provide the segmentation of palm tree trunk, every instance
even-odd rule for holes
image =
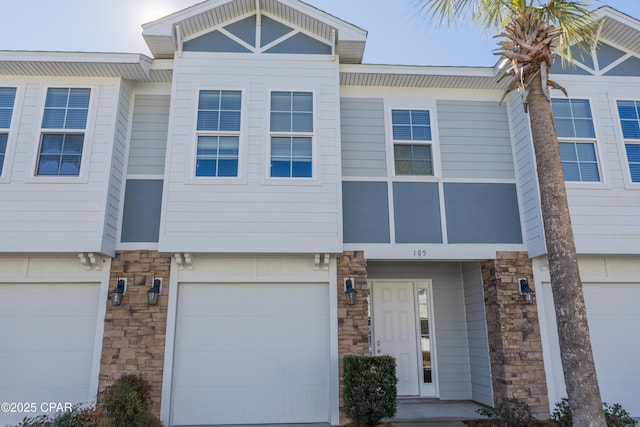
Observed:
[[[527,97],[533,141],[535,149],[543,219],[550,273],[564,377],[574,426],[589,427],[606,427],[593,358],[581,281],[578,268],[578,263],[560,158],[557,136],[550,101],[544,96],[539,75],[529,86],[530,91]]]

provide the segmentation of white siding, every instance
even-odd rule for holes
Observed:
[[[337,63],[311,56],[210,54],[186,53],[175,64],[171,124],[168,146],[168,165],[160,237],[160,249],[165,251],[254,252],[339,252],[341,248],[338,173],[340,165],[338,141],[339,103]],[[231,89],[243,91],[242,132],[240,142],[240,177],[236,179],[193,178],[196,110],[199,89]],[[269,103],[271,90],[313,91],[314,95],[314,179],[269,179]]]
[[[495,102],[469,101],[449,101],[437,100],[439,138],[443,178],[449,178],[514,179],[514,168],[506,109]]]
[[[22,109],[13,111],[19,121],[12,131],[16,133],[16,144],[9,182],[2,185],[0,196],[0,243],[0,251],[25,252],[110,252],[110,243],[104,248],[103,235],[107,221],[112,232],[106,239],[113,239],[115,218],[105,219],[111,160],[113,155],[114,129],[116,121],[119,80],[115,79],[54,78],[42,79],[25,78],[22,82],[24,96]],[[83,164],[80,177],[33,177],[40,138],[39,131],[46,90],[48,85],[62,87],[91,87],[91,103],[83,153]]]
[[[103,239],[103,252],[110,253],[114,253],[116,244],[119,240],[118,235],[118,222],[121,215],[120,209],[121,201],[124,196],[124,187],[123,182],[125,163],[126,142],[128,134],[130,110],[130,105],[133,85],[131,82],[123,81],[120,87],[120,92],[118,102],[113,148],[111,160],[111,172],[109,176],[109,182]]]
[[[598,82],[594,81],[584,82],[560,81],[568,90],[570,97],[578,97],[590,99],[597,139],[597,150],[601,172],[602,184],[567,183],[567,191],[577,249],[580,254],[607,254],[616,253],[623,254],[638,253],[640,247],[640,186],[626,186],[627,160],[622,141],[615,99],[640,99],[640,85],[633,85],[610,78],[603,78]]]
[[[493,406],[493,397],[487,328],[483,288],[481,272],[479,263],[462,263],[462,270],[468,340],[471,376],[472,399],[489,406]]]
[[[467,334],[467,324],[465,310],[465,298],[460,263],[428,262],[406,262],[388,263],[368,261],[368,275],[370,280],[381,279],[431,279],[432,283],[434,312],[433,317],[437,366],[437,374],[439,390],[439,397],[444,400],[457,400],[472,399],[472,393],[469,350]]]
[[[507,104],[513,145],[514,159],[516,170],[521,217],[521,221],[524,229],[527,248],[530,256],[536,256],[547,252],[544,240],[544,232],[541,214],[536,167],[529,122],[529,116],[524,111],[521,97],[515,92],[508,95]]]

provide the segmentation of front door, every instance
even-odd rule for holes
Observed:
[[[430,282],[398,281],[372,281],[373,349],[376,355],[389,355],[395,357],[397,366],[396,373],[398,379],[397,390],[399,396],[435,396],[435,374],[432,370],[433,338],[430,329],[432,329],[430,287]]]

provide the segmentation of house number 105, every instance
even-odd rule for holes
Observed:
[[[417,249],[413,251],[413,256],[416,257],[426,257],[427,255],[427,250],[425,249]]]

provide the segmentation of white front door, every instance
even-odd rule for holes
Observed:
[[[384,281],[374,281],[372,285],[373,317],[373,347],[376,355],[389,355],[395,357],[397,366],[396,373],[398,378],[397,391],[399,396],[418,396],[420,393],[418,363],[418,352],[415,307],[414,286],[413,282],[397,281],[392,282]]]

